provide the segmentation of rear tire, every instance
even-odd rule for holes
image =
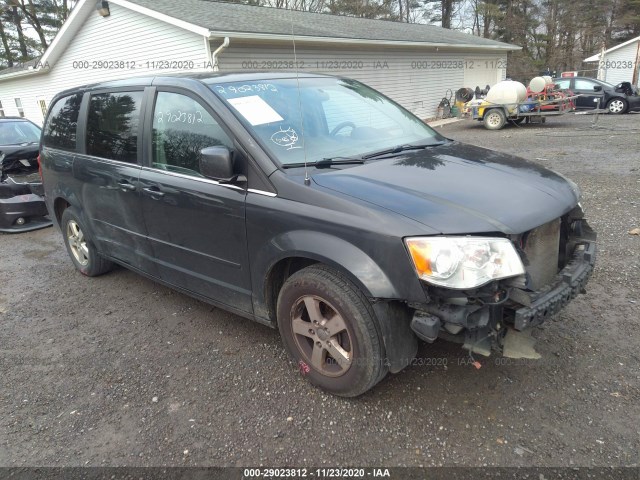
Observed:
[[[625,114],[628,108],[628,103],[625,99],[621,98],[612,98],[607,104],[607,110],[612,114]]]
[[[483,119],[484,125],[486,129],[493,130],[498,130],[504,127],[506,123],[506,117],[504,113],[501,109],[497,108],[493,108],[484,114]]]
[[[353,397],[360,395],[370,389],[386,376],[388,369],[385,364],[384,346],[375,315],[369,301],[355,285],[337,271],[323,265],[313,265],[297,272],[287,279],[279,293],[277,308],[278,324],[285,348],[312,384],[338,396]]]
[[[73,207],[69,207],[63,211],[61,219],[61,228],[66,248],[71,259],[76,269],[84,275],[91,277],[100,275],[106,273],[112,269],[113,264],[99,255],[92,240],[87,231],[81,219],[78,211]]]

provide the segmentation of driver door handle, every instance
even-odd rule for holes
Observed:
[[[132,184],[125,180],[121,180],[117,182],[118,187],[124,191],[135,191],[137,187],[133,184]]]

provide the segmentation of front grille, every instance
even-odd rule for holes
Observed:
[[[529,289],[536,291],[548,284],[551,283],[558,271],[560,240],[560,218],[529,231],[523,238],[524,245],[523,250],[525,255],[524,262],[528,279],[527,285]]]

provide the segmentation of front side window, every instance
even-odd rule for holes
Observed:
[[[577,90],[584,90],[593,91],[594,86],[596,86],[596,83],[589,80],[581,79],[575,79],[575,83],[574,83],[576,91]]]
[[[44,127],[43,144],[48,147],[73,150],[76,150],[76,131],[79,112],[82,99],[82,94],[77,94],[59,99],[52,108],[50,114],[45,123]]]
[[[137,147],[141,107],[143,92],[137,91],[135,92],[124,92],[93,94],[90,100],[86,136],[86,153],[93,156],[136,164],[137,158]]]
[[[158,92],[154,111],[153,128],[153,138],[152,159],[154,168],[190,175],[202,177],[200,166],[201,150],[206,147],[219,146],[225,146],[231,149],[233,144],[216,120],[212,117],[200,103],[185,95],[167,92]]]
[[[330,78],[300,78],[299,82],[294,79],[253,80],[248,82],[211,83],[212,89],[262,142],[278,161],[286,166],[306,162],[313,163],[329,158],[358,156],[376,151],[409,144],[437,144],[443,139],[422,121],[378,92],[354,80]]]

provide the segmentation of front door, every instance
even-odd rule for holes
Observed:
[[[581,109],[591,109],[598,108],[605,109],[604,100],[604,92],[601,85],[589,79],[576,78],[574,81],[574,86],[573,90],[574,94],[580,95],[576,100],[576,108]],[[599,87],[601,90],[595,90],[595,87]]]
[[[150,150],[140,176],[143,215],[161,278],[169,283],[245,312],[252,312],[248,257],[245,224],[245,189],[231,185],[222,185],[201,175],[199,162],[201,149],[213,146],[225,146],[233,150],[233,142],[215,118],[213,112],[198,99],[187,94],[160,90],[156,95],[149,141]]]

